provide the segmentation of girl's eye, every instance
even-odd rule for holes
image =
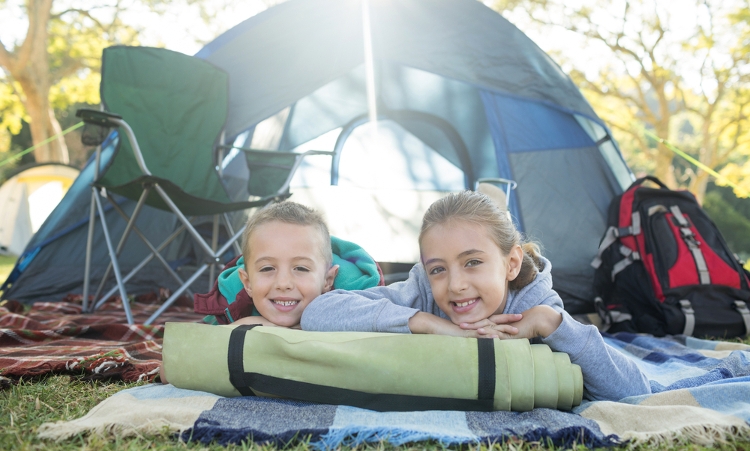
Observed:
[[[444,268],[442,267],[434,267],[429,270],[429,275],[436,275],[444,271]]]
[[[474,259],[472,259],[467,262],[465,266],[467,267],[471,267],[476,266],[482,263],[481,261]]]

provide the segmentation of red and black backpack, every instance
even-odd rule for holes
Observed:
[[[661,336],[672,334],[719,337],[745,336],[750,329],[750,285],[747,274],[735,255],[729,250],[723,236],[690,192],[671,190],[655,177],[648,176],[637,180],[621,195],[612,200],[608,214],[608,228],[600,244],[598,257],[591,264],[596,268],[594,285],[595,305],[609,331],[641,332]],[[643,186],[646,180],[656,183],[657,189]]]

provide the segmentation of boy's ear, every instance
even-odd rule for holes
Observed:
[[[522,266],[523,260],[524,255],[523,250],[520,245],[515,245],[511,250],[508,256],[508,261],[507,280],[510,281],[514,280],[519,274]]]
[[[326,272],[325,281],[323,292],[324,293],[331,291],[333,288],[334,281],[338,273],[339,265],[334,265]]]
[[[239,276],[244,288],[248,295],[252,298],[252,289],[250,284],[249,277],[244,267],[240,267],[238,270]]]

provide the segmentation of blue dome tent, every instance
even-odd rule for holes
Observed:
[[[369,0],[376,111],[384,129],[396,129],[420,142],[442,162],[424,174],[406,170],[406,177],[415,178],[415,190],[442,192],[473,188],[479,179],[500,178],[516,181],[517,187],[510,195],[509,209],[521,230],[543,245],[545,255],[553,262],[554,286],[572,313],[592,311],[591,286],[594,271],[589,265],[604,229],[608,202],[633,180],[607,128],[565,73],[535,44],[511,23],[479,2],[472,0]],[[240,146],[258,142],[260,128],[274,136],[262,150],[293,151],[321,136],[333,136],[336,155],[330,162],[330,183],[343,186],[357,177],[345,174],[346,141],[369,117],[362,0],[291,0],[248,19],[215,39],[196,54],[229,74],[229,109],[224,142]],[[48,299],[75,290],[79,275],[68,274],[64,293],[37,270],[33,280],[20,273],[5,297],[31,301],[31,295]],[[248,176],[244,165],[234,164],[223,148],[221,156],[230,195],[242,198],[242,183],[232,183]],[[50,265],[55,256],[45,257],[43,247],[23,269],[30,272],[36,264]],[[453,168],[463,175],[457,182],[444,168]],[[291,192],[305,184],[298,179]],[[175,250],[175,259],[185,257]],[[154,280],[140,281],[143,287]],[[164,221],[153,221],[167,228]]]

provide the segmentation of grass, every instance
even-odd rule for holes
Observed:
[[[276,449],[272,446],[261,446],[251,443],[225,447],[216,444],[208,445],[181,442],[166,432],[159,435],[128,438],[106,437],[95,435],[80,435],[61,442],[41,440],[36,437],[39,426],[46,422],[75,419],[84,415],[99,402],[122,389],[139,385],[135,383],[113,382],[86,382],[67,376],[53,375],[33,380],[24,380],[0,391],[0,450],[76,450],[83,449],[88,451],[111,450],[164,450],[181,449],[204,450],[249,450],[268,451]],[[540,444],[511,441],[501,445],[485,446],[463,446],[452,448],[464,451],[522,451],[548,448]],[[385,444],[377,444],[362,446],[353,449],[365,451],[398,451],[427,450],[442,451],[447,448],[435,443],[420,443],[415,445],[396,447]],[[750,441],[732,441],[713,448],[723,450],[750,450]],[[681,444],[669,447],[663,446],[653,449],[664,450],[701,450],[708,449],[697,445]],[[310,447],[303,442],[286,448],[293,451],[309,451]],[[627,450],[631,448],[621,447],[614,449]],[[641,447],[637,449],[652,449]]]
[[[13,256],[0,255],[0,285],[4,282],[12,270],[16,262],[17,257]]]

